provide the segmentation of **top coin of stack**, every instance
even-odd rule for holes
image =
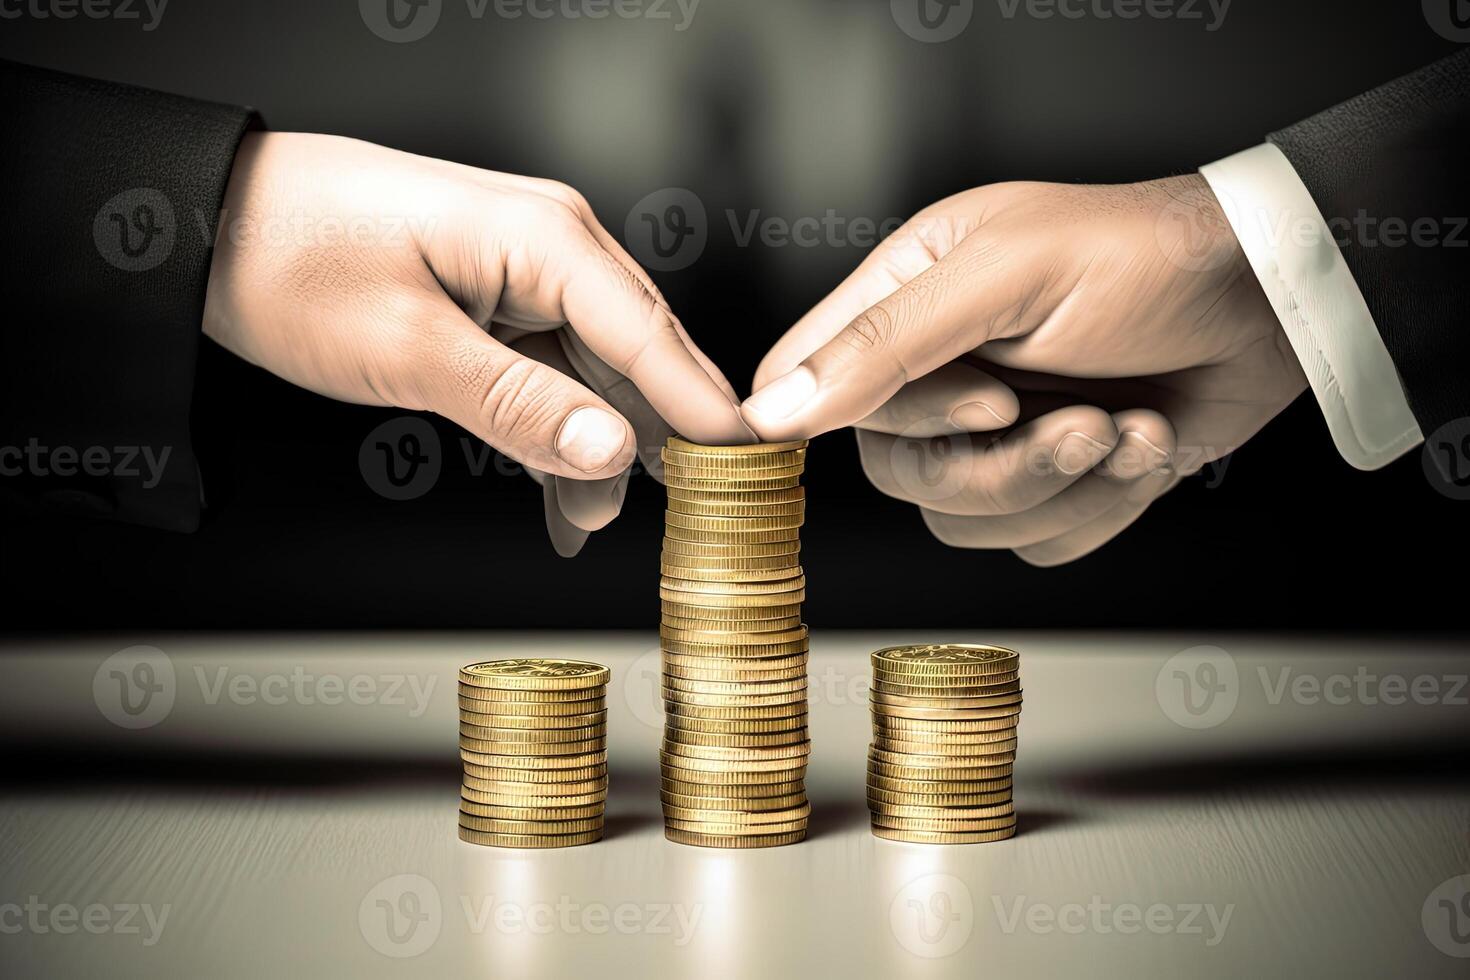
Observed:
[[[470,664],[459,671],[460,751],[464,772],[459,819],[459,838],[472,843],[505,847],[546,848],[589,843],[601,839],[607,787],[605,694],[610,670],[596,663],[556,659],[512,659]]]
[[[661,755],[661,792],[667,837],[675,842],[714,847],[762,847],[796,842],[804,838],[810,809],[803,789],[809,748],[806,724],[807,630],[800,617],[805,584],[800,562],[799,530],[804,518],[804,489],[799,485],[807,443],[708,448],[674,437],[662,454],[668,497],[660,592],[662,612],[663,694],[667,716]]]
[[[1004,648],[963,644],[890,647],[872,653],[871,711],[875,737],[868,756],[867,797],[875,836],[907,842],[950,844],[996,841],[1012,837],[1017,827],[1011,792],[1021,701],[1018,653]]]

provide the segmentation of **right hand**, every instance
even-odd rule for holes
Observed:
[[[548,528],[559,554],[570,555],[620,511],[635,452],[658,474],[657,455],[670,429],[709,445],[753,441],[728,382],[689,337],[647,275],[599,223],[584,198],[563,184],[465,167],[333,136],[254,132],[242,141],[227,189],[223,229],[211,266],[204,321],[206,334],[244,359],[311,391],[349,402],[437,412],[527,467],[544,487]]]
[[[850,277],[783,336],[762,362],[743,416],[766,441],[804,438],[845,425],[857,426],[865,470],[880,491],[919,505],[930,530],[945,543],[972,548],[1008,548],[1033,565],[1056,565],[1085,555],[1119,533],[1181,479],[1240,446],[1308,387],[1305,376],[1217,201],[1197,174],[1120,187],[1005,183],[964,192],[926,209],[881,244]]]

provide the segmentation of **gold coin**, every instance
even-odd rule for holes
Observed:
[[[543,704],[553,702],[578,703],[605,698],[605,686],[586,689],[560,690],[507,690],[476,687],[460,681],[458,692],[461,705],[468,701],[482,701],[497,707],[524,704]]]
[[[707,799],[737,801],[752,801],[751,806],[755,808],[766,808],[763,802],[804,794],[804,781],[800,779],[771,783],[725,783],[721,784],[703,783],[662,776],[660,780],[661,792],[683,799]],[[729,809],[740,809],[744,807],[743,803]]]
[[[601,840],[603,833],[601,829],[580,834],[542,835],[531,836],[490,833],[477,831],[461,826],[458,831],[460,839],[471,844],[512,848],[549,848],[573,846],[591,843]]]
[[[663,685],[665,689],[695,694],[753,696],[788,694],[806,690],[809,685],[804,674],[794,679],[761,683],[740,681],[703,681],[664,676]]]
[[[478,831],[495,833],[533,835],[573,834],[602,829],[603,816],[574,820],[511,820],[482,816],[461,809],[459,815],[460,826]]]
[[[473,687],[507,690],[579,690],[604,686],[610,680],[610,672],[606,666],[590,662],[548,658],[517,658],[471,664],[460,669],[460,683]]]
[[[762,683],[794,680],[807,677],[807,667],[804,663],[795,667],[771,670],[745,669],[738,666],[741,661],[737,661],[729,669],[713,668],[692,668],[669,664],[664,665],[664,676],[684,680],[724,683]]]
[[[940,833],[968,833],[991,832],[1014,828],[1016,823],[1015,815],[990,819],[974,820],[932,820],[920,818],[897,817],[884,814],[874,814],[871,819],[874,826],[901,830]]]
[[[774,460],[755,460],[756,463],[770,465],[753,465],[737,468],[719,468],[700,465],[692,465],[677,460],[661,459],[660,463],[665,479],[676,478],[685,481],[701,481],[740,485],[761,484],[762,490],[766,481],[799,478],[804,472],[804,461]]]
[[[774,555],[748,556],[728,555],[711,556],[707,555],[688,555],[665,548],[660,555],[661,564],[696,571],[737,571],[787,569],[789,576],[796,573],[788,570],[800,569],[800,552]]]
[[[983,779],[931,778],[927,779],[895,777],[876,771],[870,766],[867,771],[866,784],[871,789],[879,789],[896,793],[927,795],[979,793],[1010,791],[1013,779],[1009,775]]]
[[[719,582],[692,579],[681,576],[661,576],[660,588],[668,591],[725,597],[743,595],[760,595],[778,593],[805,592],[805,575],[799,572],[785,579],[764,580],[752,582],[729,581]]]
[[[805,501],[805,488],[799,486],[782,490],[757,491],[695,490],[668,488],[667,498],[689,504],[715,504],[733,506],[762,506]]]
[[[994,755],[1011,755],[1011,761],[1018,741],[1014,738],[996,742],[980,743],[950,744],[894,739],[883,736],[875,736],[873,742],[875,747],[888,751],[903,753],[929,755],[937,754],[957,758],[988,757]]]
[[[778,631],[792,629],[801,625],[802,617],[799,613],[775,619],[718,621],[682,617],[665,614],[661,617],[661,625],[668,628],[705,633],[714,637],[730,633],[760,631],[768,628],[773,631]]]
[[[805,839],[806,833],[805,829],[785,834],[734,836],[715,835],[678,830],[665,826],[665,837],[672,842],[688,845],[716,848],[755,848],[781,846],[798,843]]]
[[[661,599],[661,612],[671,616],[710,621],[759,621],[784,618],[801,613],[801,602],[751,604],[745,603],[722,605],[693,603],[685,600],[675,600]]]
[[[677,667],[700,669],[726,669],[763,672],[800,668],[805,669],[809,662],[809,657],[806,651],[784,656],[764,657],[741,657],[735,658],[681,654],[664,651],[661,656],[664,668]]]
[[[663,548],[666,553],[692,557],[711,558],[768,557],[800,554],[802,543],[798,540],[749,545],[729,545],[705,544],[669,539],[664,539]]]
[[[692,502],[670,497],[667,501],[667,511],[681,515],[739,519],[748,518],[791,517],[804,515],[804,501],[771,504],[735,503],[720,504],[708,502]]]
[[[548,807],[563,807],[601,804],[606,800],[608,793],[607,788],[574,795],[549,795],[529,796],[522,794],[502,794],[462,787],[462,799],[467,792],[473,794],[469,798],[483,805],[527,806]]]
[[[668,726],[664,737],[671,742],[683,745],[736,748],[761,748],[785,746],[807,741],[808,734],[805,728],[766,733],[707,733]]]
[[[605,765],[607,761],[606,747],[602,747],[597,750],[578,755],[529,757],[516,755],[495,757],[488,757],[488,761],[483,761],[479,758],[464,758],[465,752],[460,752],[467,772],[474,767],[489,769],[504,769],[509,768],[538,771],[569,770]]]
[[[1021,705],[1018,699],[1014,704],[994,707],[959,709],[912,707],[875,703],[870,706],[874,714],[893,718],[927,721],[973,721],[996,718],[1009,717],[1019,713]]]
[[[735,454],[717,454],[700,451],[688,451],[678,448],[667,446],[661,450],[661,460],[666,463],[695,469],[732,470],[783,468],[804,464],[806,447],[787,450],[774,450],[757,453]]]
[[[870,810],[881,812],[886,808],[894,805],[945,808],[978,808],[1010,803],[1012,798],[1010,790],[986,793],[934,794],[921,795],[904,793],[890,793],[869,788],[866,801]]]
[[[667,448],[686,453],[706,454],[715,456],[758,455],[775,452],[785,452],[808,448],[808,440],[798,440],[775,443],[761,443],[727,446],[716,446],[696,443],[677,436],[670,436],[666,443]]]
[[[715,787],[759,786],[763,788],[789,783],[802,783],[806,770],[806,760],[794,760],[800,763],[785,769],[732,769],[728,767],[717,769],[696,769],[671,763],[681,763],[685,760],[661,757],[661,779],[682,783],[705,785]],[[780,792],[774,789],[759,795],[768,795]]]
[[[669,472],[666,467],[662,477],[666,488],[683,489],[705,492],[717,491],[734,492],[762,492],[798,488],[801,475],[800,471],[779,477],[765,477],[736,481],[728,479],[710,479],[688,476],[675,472]]]
[[[605,804],[601,802],[576,806],[557,806],[553,807],[531,806],[515,806],[480,803],[470,798],[462,797],[460,805],[461,812],[489,818],[516,821],[570,821],[592,819],[604,815]]]
[[[807,654],[808,642],[805,638],[766,644],[745,642],[735,643],[696,641],[688,641],[667,637],[661,637],[661,649],[666,654],[727,659],[763,659]]]
[[[996,678],[995,683],[982,686],[956,686],[949,684],[937,684],[930,686],[895,683],[884,678],[875,676],[871,683],[871,689],[876,692],[911,697],[940,697],[967,698],[988,697],[1020,690],[1020,682],[1018,677],[1006,675],[992,675]]]
[[[910,767],[877,762],[869,758],[867,773],[870,784],[891,790],[901,788],[890,784],[902,782],[953,782],[963,785],[973,785],[980,791],[991,791],[992,785],[1011,779],[1014,767],[1010,764],[969,768],[959,767],[946,768],[919,766]],[[874,782],[880,778],[885,781],[881,784]]]
[[[973,720],[943,720],[913,719],[874,713],[872,717],[876,730],[892,734],[908,731],[928,735],[962,735],[992,733],[1000,731],[1015,731],[1019,718],[1019,711],[1011,715]],[[901,735],[895,737],[911,737]]]
[[[570,742],[603,738],[606,734],[606,724],[602,724],[564,729],[522,729],[488,728],[463,722],[459,726],[459,731],[462,736],[480,741],[494,741],[512,743],[547,743]]]
[[[691,567],[671,564],[666,560],[660,559],[660,574],[666,578],[671,577],[689,581],[709,583],[744,582],[765,582],[782,581],[791,577],[793,573],[801,571],[799,565],[771,568],[729,568]]]
[[[461,760],[484,765],[496,765],[499,758],[564,756],[573,757],[605,750],[605,738],[598,738],[572,742],[552,742],[544,743],[492,741],[460,735]]]
[[[739,646],[746,645],[765,646],[795,642],[806,642],[808,635],[808,631],[805,625],[792,629],[776,632],[743,632],[721,633],[711,639],[707,633],[660,626],[660,637],[665,640],[691,644]]]
[[[504,716],[519,719],[543,719],[550,725],[560,724],[562,718],[604,711],[606,704],[605,696],[582,700],[542,702],[528,701],[505,701],[459,697],[460,715]]]
[[[665,528],[681,528],[714,532],[743,532],[793,529],[802,526],[803,515],[732,517],[706,516],[684,514],[665,510]]]
[[[575,729],[605,722],[607,711],[603,710],[571,715],[527,716],[461,711],[459,717],[462,725],[468,724],[478,728],[537,730]]]
[[[762,823],[756,824],[674,819],[665,817],[665,830],[677,830],[723,837],[734,837],[756,835],[771,835],[806,831],[808,818],[783,822]]]
[[[664,707],[670,724],[682,724],[691,720],[696,720],[712,722],[749,723],[776,721],[788,722],[792,719],[807,717],[807,704],[805,698],[793,702],[765,705],[716,705],[692,704],[673,701],[665,702]]]
[[[583,780],[552,783],[536,783],[483,779],[470,775],[464,776],[461,788],[462,795],[480,802],[490,802],[479,797],[497,797],[548,798],[579,797],[606,791],[609,785],[609,778],[604,775]]]
[[[969,698],[931,697],[913,697],[880,693],[875,691],[869,691],[874,711],[891,709],[962,711],[1022,704],[1022,693],[1018,685],[1014,691],[987,696]]]
[[[661,600],[695,606],[718,608],[759,608],[777,606],[799,605],[805,598],[805,589],[785,592],[752,594],[729,594],[686,592],[671,589],[661,586],[659,592]]]
[[[1014,816],[1014,803],[1008,800],[1003,803],[970,807],[896,804],[870,804],[871,811],[886,817],[934,820],[990,820]]]
[[[742,813],[757,813],[786,811],[808,802],[804,790],[799,789],[795,792],[779,796],[763,797],[717,797],[682,794],[661,789],[660,799],[665,808],[665,816],[671,816],[669,808],[677,808],[681,811],[690,812],[696,811],[717,815],[715,819],[722,819],[719,814]],[[680,819],[692,819],[687,816]]]
[[[873,825],[872,832],[877,837],[900,842],[930,844],[964,844],[994,842],[1009,839],[1015,835],[1016,829],[1014,825],[999,830],[974,833],[939,833],[919,831],[907,831]]]
[[[807,820],[811,811],[811,803],[803,801],[791,807],[771,811],[733,810],[717,810],[700,807],[688,808],[669,803],[662,803],[665,820],[670,823],[695,822],[706,824],[723,824],[738,827],[758,828],[774,824],[784,824]]]
[[[806,756],[791,758],[755,758],[734,760],[726,758],[710,759],[669,753],[666,749],[661,749],[660,756],[661,764],[682,770],[727,773],[734,767],[747,772],[783,773],[783,779],[800,778],[790,774],[798,771],[803,777],[807,765]],[[689,778],[680,773],[678,778]]]
[[[880,723],[874,723],[875,737],[913,742],[936,747],[929,750],[943,752],[953,750],[961,753],[968,750],[964,746],[981,746],[1015,740],[1016,734],[1014,724],[991,731],[979,732],[939,732],[891,729]]]
[[[811,745],[809,740],[779,745],[752,747],[698,745],[672,741],[665,736],[660,745],[661,755],[678,760],[682,763],[698,761],[722,762],[728,764],[776,760],[791,766],[791,759],[806,759],[811,754]]]
[[[885,806],[896,805],[942,807],[983,807],[1010,803],[1013,791],[1009,788],[984,793],[978,792],[947,794],[938,793],[921,795],[908,792],[893,792],[869,786],[866,791],[869,808],[882,810]]]
[[[755,695],[703,694],[673,689],[665,686],[661,689],[662,697],[668,702],[675,702],[682,705],[734,708],[767,707],[779,706],[792,711],[806,706],[807,699],[805,687],[789,693]]]
[[[931,673],[951,677],[965,677],[998,673],[1015,672],[1018,668],[1019,655],[1014,651],[1000,647],[971,644],[931,644],[888,647],[871,653],[871,662],[875,671],[886,673]]]
[[[708,530],[666,525],[664,538],[698,543],[730,545],[768,543],[800,540],[800,529],[796,527],[759,530]],[[661,573],[672,577],[696,579],[701,577],[685,574],[676,570]]]
[[[478,766],[466,763],[463,767],[466,778],[473,778],[492,783],[516,783],[535,787],[539,784],[554,784],[575,783],[606,777],[608,770],[606,763],[571,769],[522,769]],[[539,793],[545,790],[532,790]]]

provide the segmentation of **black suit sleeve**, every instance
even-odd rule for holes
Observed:
[[[1344,259],[1357,282],[1404,383],[1410,407],[1426,435],[1453,419],[1470,416],[1470,322],[1470,227],[1470,162],[1464,147],[1470,136],[1470,51],[1462,52],[1268,137],[1288,157],[1341,242]]]
[[[250,109],[207,103],[0,61],[0,90],[6,92],[0,134],[0,186],[5,190],[5,232],[0,249],[0,296],[9,315],[0,330],[0,496],[8,508],[67,509],[180,531],[198,527],[202,488],[188,428],[196,357],[214,235],[234,155],[244,132],[257,123]]]

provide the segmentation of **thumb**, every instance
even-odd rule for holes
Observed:
[[[874,412],[906,384],[992,339],[1015,334],[1016,314],[1025,307],[1026,277],[994,237],[982,230],[971,235],[943,257],[856,316],[796,366],[762,386],[741,406],[744,419],[766,442],[805,438],[855,423]]]
[[[406,384],[420,394],[426,408],[454,421],[505,455],[545,473],[577,480],[600,480],[617,476],[633,462],[637,442],[630,424],[600,397],[558,370],[513,351],[487,335],[446,298],[434,309],[427,354],[415,360]]]

